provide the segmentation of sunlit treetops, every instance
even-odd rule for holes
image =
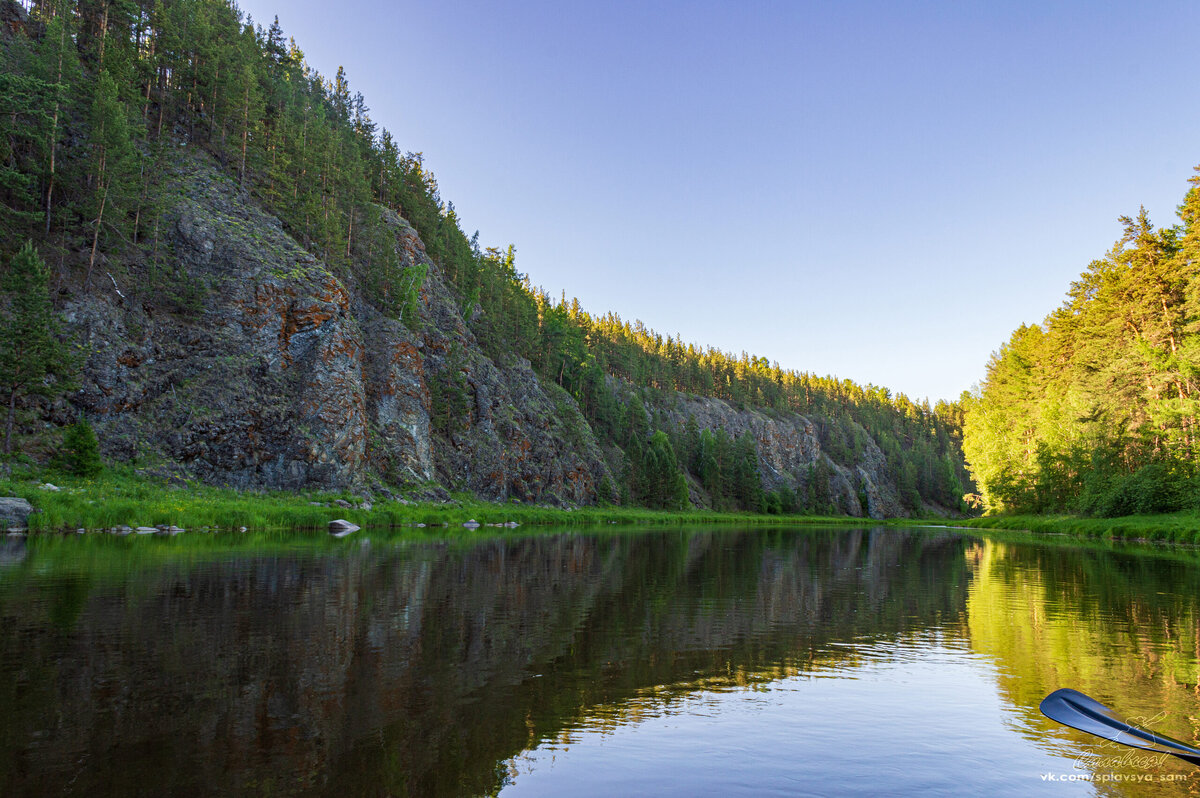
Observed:
[[[1155,229],[1143,208],[1135,217],[1121,217],[1122,235],[1104,257],[1093,262],[1070,287],[1065,302],[1039,325],[1022,325],[991,359],[981,391],[967,402],[965,446],[972,470],[992,509],[1044,512],[1074,511],[1105,516],[1159,512],[1196,505],[1200,368],[1200,193],[1194,176],[1174,226]]]

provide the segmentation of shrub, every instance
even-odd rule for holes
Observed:
[[[76,475],[86,477],[94,477],[101,473],[103,466],[100,456],[97,437],[87,420],[81,416],[77,422],[65,431],[62,448],[56,456],[53,463],[55,468]]]

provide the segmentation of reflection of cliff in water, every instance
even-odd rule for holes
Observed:
[[[0,594],[0,794],[121,794],[230,792],[446,795],[490,793],[502,783],[503,761],[601,707],[617,706],[645,688],[763,680],[856,655],[838,644],[903,635],[935,627],[963,628],[967,587],[966,540],[936,533],[842,531],[668,533],[591,537],[569,535],[486,542],[464,549],[433,545],[222,561],[186,570],[168,566],[112,587],[91,587],[87,576],[27,581]]]

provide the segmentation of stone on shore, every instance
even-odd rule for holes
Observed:
[[[329,533],[335,537],[344,537],[357,531],[361,528],[350,522],[343,519],[337,519],[329,522]]]
[[[28,516],[34,512],[32,505],[24,499],[16,497],[5,497],[0,499],[0,528],[11,528],[26,527]]]

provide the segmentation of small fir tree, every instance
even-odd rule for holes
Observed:
[[[12,260],[9,269],[0,282],[0,394],[7,402],[3,454],[11,454],[18,399],[30,395],[46,395],[50,389],[46,379],[50,376],[66,377],[73,365],[73,358],[58,337],[59,325],[49,297],[47,271],[31,243],[27,243]]]
[[[103,468],[100,456],[98,440],[91,426],[85,417],[80,416],[79,420],[65,431],[63,442],[63,447],[56,459],[55,465],[62,470],[78,476],[89,477],[97,476]]]

